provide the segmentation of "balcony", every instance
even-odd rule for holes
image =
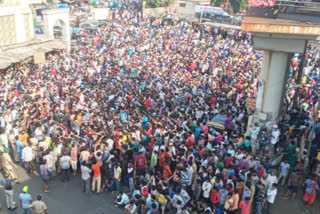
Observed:
[[[249,4],[251,3],[251,6],[248,10],[247,16],[252,17],[268,18],[275,19],[282,19],[295,21],[300,22],[304,22],[316,24],[320,24],[320,0],[312,1],[308,1],[304,0],[298,1],[290,0],[288,1],[284,0],[272,1],[252,0]]]

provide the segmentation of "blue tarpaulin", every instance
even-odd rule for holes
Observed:
[[[63,4],[61,4],[57,6],[59,7],[57,8],[69,8],[68,5]]]

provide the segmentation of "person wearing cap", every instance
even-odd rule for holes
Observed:
[[[17,176],[15,172],[14,173],[14,168],[17,168],[16,164],[13,162],[9,154],[9,148],[7,147],[5,147],[3,151],[3,154],[1,151],[0,153],[2,153],[1,158],[1,162],[3,170],[4,168],[5,173],[9,175],[9,177],[7,178],[13,179],[17,179]]]
[[[276,152],[277,144],[278,144],[281,132],[280,131],[278,128],[278,125],[274,125],[271,133],[270,149],[270,153],[271,152],[274,154]]]
[[[29,208],[29,207],[32,202],[32,198],[30,194],[28,192],[28,186],[24,186],[22,190],[23,192],[24,193],[20,193],[19,196],[20,201],[20,205],[23,210],[23,214],[31,214],[31,212]]]
[[[14,198],[13,200],[14,192],[14,191],[12,187],[12,183],[17,179],[9,179],[9,175],[7,174],[5,174],[5,178],[1,180],[0,181],[0,188],[3,188],[5,192],[5,194],[6,202],[8,210],[14,210],[18,207],[15,206]]]
[[[42,199],[41,195],[38,195],[37,198],[37,200],[32,202],[29,206],[29,208],[33,213],[38,214],[47,214],[47,207],[45,203],[40,199]]]

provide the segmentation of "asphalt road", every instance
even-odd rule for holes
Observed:
[[[120,214],[124,214],[123,210],[114,207],[113,202],[115,196],[110,193],[105,192],[98,195],[91,193],[88,195],[83,194],[81,190],[81,179],[79,175],[71,177],[70,181],[67,183],[62,183],[59,176],[55,180],[54,182],[49,184],[50,193],[43,193],[43,183],[40,177],[32,174],[26,174],[24,170],[20,168],[17,168],[20,184],[14,184],[14,195],[18,208],[14,211],[7,210],[4,195],[4,191],[0,189],[0,199],[2,206],[1,214],[5,214],[9,213],[16,214],[21,214],[22,210],[19,206],[18,194],[22,192],[23,185],[29,185],[29,191],[35,201],[37,194],[42,194],[42,199],[47,205],[49,214]],[[315,203],[311,208],[309,212],[306,211],[302,198],[302,192],[300,189],[299,193],[293,202],[290,198],[285,198],[286,187],[279,187],[277,198],[274,205],[273,214],[320,214],[320,209],[316,209]],[[2,174],[0,177],[2,180]],[[319,202],[319,198],[317,202]]]
[[[54,182],[49,184],[50,193],[44,193],[43,190],[44,187],[41,178],[32,174],[26,174],[22,168],[18,168],[18,173],[20,184],[14,184],[14,197],[19,209],[12,211],[7,210],[4,195],[4,191],[0,189],[0,199],[2,207],[2,211],[0,213],[7,214],[7,213],[18,214],[22,214],[22,209],[20,208],[18,195],[21,193],[24,185],[29,185],[29,192],[35,201],[38,194],[42,194],[42,199],[46,204],[48,208],[48,214],[120,214],[124,213],[123,210],[114,207],[113,202],[115,196],[110,193],[105,192],[98,195],[91,193],[88,196],[81,192],[81,179],[79,175],[71,177],[70,181],[66,183],[62,183],[59,176]]]

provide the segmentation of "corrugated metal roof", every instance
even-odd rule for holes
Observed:
[[[61,49],[65,49],[66,45],[63,41],[59,40],[51,40],[35,39],[33,40],[25,43],[12,45],[3,47],[0,48],[0,69],[4,69],[15,63],[17,63],[25,60],[29,58],[29,57],[33,57],[34,54],[38,52],[44,52],[46,53],[55,50]]]

